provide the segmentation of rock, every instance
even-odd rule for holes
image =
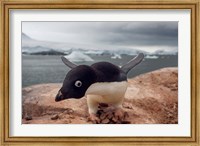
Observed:
[[[57,115],[55,115],[51,117],[51,120],[56,120],[60,117]]]
[[[28,87],[23,89],[23,93],[28,93],[32,91],[32,88]]]
[[[32,120],[32,116],[31,115],[27,115],[25,118],[26,121]]]
[[[131,124],[131,122],[129,121],[122,121],[121,124]]]
[[[103,124],[108,124],[109,123],[109,119],[105,119],[100,122]]]
[[[114,116],[113,115],[112,112],[109,112],[107,118],[110,119]]]
[[[106,114],[102,114],[98,117],[102,120],[106,118]]]
[[[71,121],[70,119],[66,119],[65,121],[64,119],[64,124],[68,124],[72,122]]]
[[[112,120],[115,124],[118,120],[117,117],[114,117],[113,115]]]
[[[126,112],[125,111],[123,119],[125,119],[129,118],[129,114]]]
[[[73,109],[69,108],[67,108],[67,110],[66,108],[64,112],[68,114],[72,114],[74,112]]]
[[[115,124],[130,123],[129,121],[124,122],[125,120],[126,118],[127,120],[128,115],[129,114],[121,109],[118,109],[112,108],[109,106],[104,106],[100,104],[99,107],[99,111],[97,112],[97,116],[100,120],[100,121],[96,123],[101,124]]]
[[[164,68],[149,73],[143,74],[128,80],[129,85],[123,102],[123,109],[121,117],[115,116],[116,112],[110,105],[102,103],[99,105],[99,109],[97,115],[99,118],[100,123],[107,123],[112,124],[116,123],[123,124],[174,124],[178,123],[178,72],[177,68]],[[88,110],[86,98],[84,97],[80,99],[72,99],[64,100],[60,102],[55,102],[55,97],[62,84],[55,84],[50,83],[48,84],[41,84],[23,88],[22,113],[23,113],[22,118],[23,117],[22,123],[31,124],[40,124],[44,123],[65,124],[69,123],[76,124],[87,124],[92,122],[87,120],[89,115]],[[55,116],[55,120],[50,119]],[[56,115],[60,115],[57,119]],[[27,117],[28,114],[31,117]]]
[[[72,115],[70,115],[69,118],[73,119],[76,118]]]

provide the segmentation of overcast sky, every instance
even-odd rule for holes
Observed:
[[[89,45],[95,48],[107,47],[110,48],[131,48],[152,51],[163,49],[166,50],[177,50],[178,46],[178,22],[22,22],[22,32],[26,34],[32,38],[39,40],[49,41],[70,43],[79,44],[84,44]]]

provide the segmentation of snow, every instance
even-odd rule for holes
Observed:
[[[128,49],[124,48],[123,49],[119,49],[109,50],[111,52],[109,53],[122,55],[124,54],[129,55],[136,55],[140,53],[142,53],[146,54],[146,52],[145,51],[141,51],[136,49]]]
[[[89,50],[84,53],[86,54],[97,55],[101,55],[105,52],[102,50]]]
[[[170,50],[172,51],[168,50],[158,50],[153,53],[151,54],[162,55],[177,55],[178,54],[177,50]]]
[[[122,57],[118,54],[113,54],[113,56],[111,56],[111,59],[121,59]]]
[[[144,57],[147,59],[155,59],[160,58],[158,56],[154,55],[148,55]]]
[[[22,47],[22,52],[30,53],[43,52],[51,51],[53,49],[49,48],[40,46],[36,46],[34,47]]]
[[[90,61],[94,61],[91,57],[79,51],[74,51],[70,54],[65,56],[65,58],[66,58],[71,61],[73,62],[77,62]]]

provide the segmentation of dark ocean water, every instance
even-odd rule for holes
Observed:
[[[47,83],[62,83],[67,73],[70,69],[62,63],[61,59],[59,58],[62,56],[51,55],[53,56],[35,55],[23,55],[22,58],[22,87],[24,87],[36,84]],[[159,55],[157,59],[147,59],[145,58],[143,62],[130,71],[128,75],[129,78],[134,77],[140,74],[141,74],[155,70],[166,67],[177,67],[178,65],[178,56],[176,55]],[[89,65],[95,62],[104,61],[110,62],[117,65],[122,65],[130,60],[135,56],[123,55],[122,54],[122,59],[111,59],[111,55],[106,55],[102,56],[90,56],[96,61],[92,62],[80,62],[75,64],[82,64]]]

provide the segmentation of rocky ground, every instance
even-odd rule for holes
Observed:
[[[128,80],[129,84],[124,100],[123,105],[122,117],[118,117],[115,110],[111,107],[105,104],[101,104],[98,111],[97,116],[99,117],[99,121],[96,123],[108,124],[106,123],[131,124],[174,124],[178,123],[178,72],[177,68],[165,68],[148,73],[144,74]],[[23,107],[22,120],[23,124],[83,124],[94,123],[88,119],[88,115],[89,116],[87,108],[86,98],[78,99],[70,99],[59,102],[55,102],[55,97],[57,93],[61,86],[61,84],[40,84],[32,86],[23,88]]]

